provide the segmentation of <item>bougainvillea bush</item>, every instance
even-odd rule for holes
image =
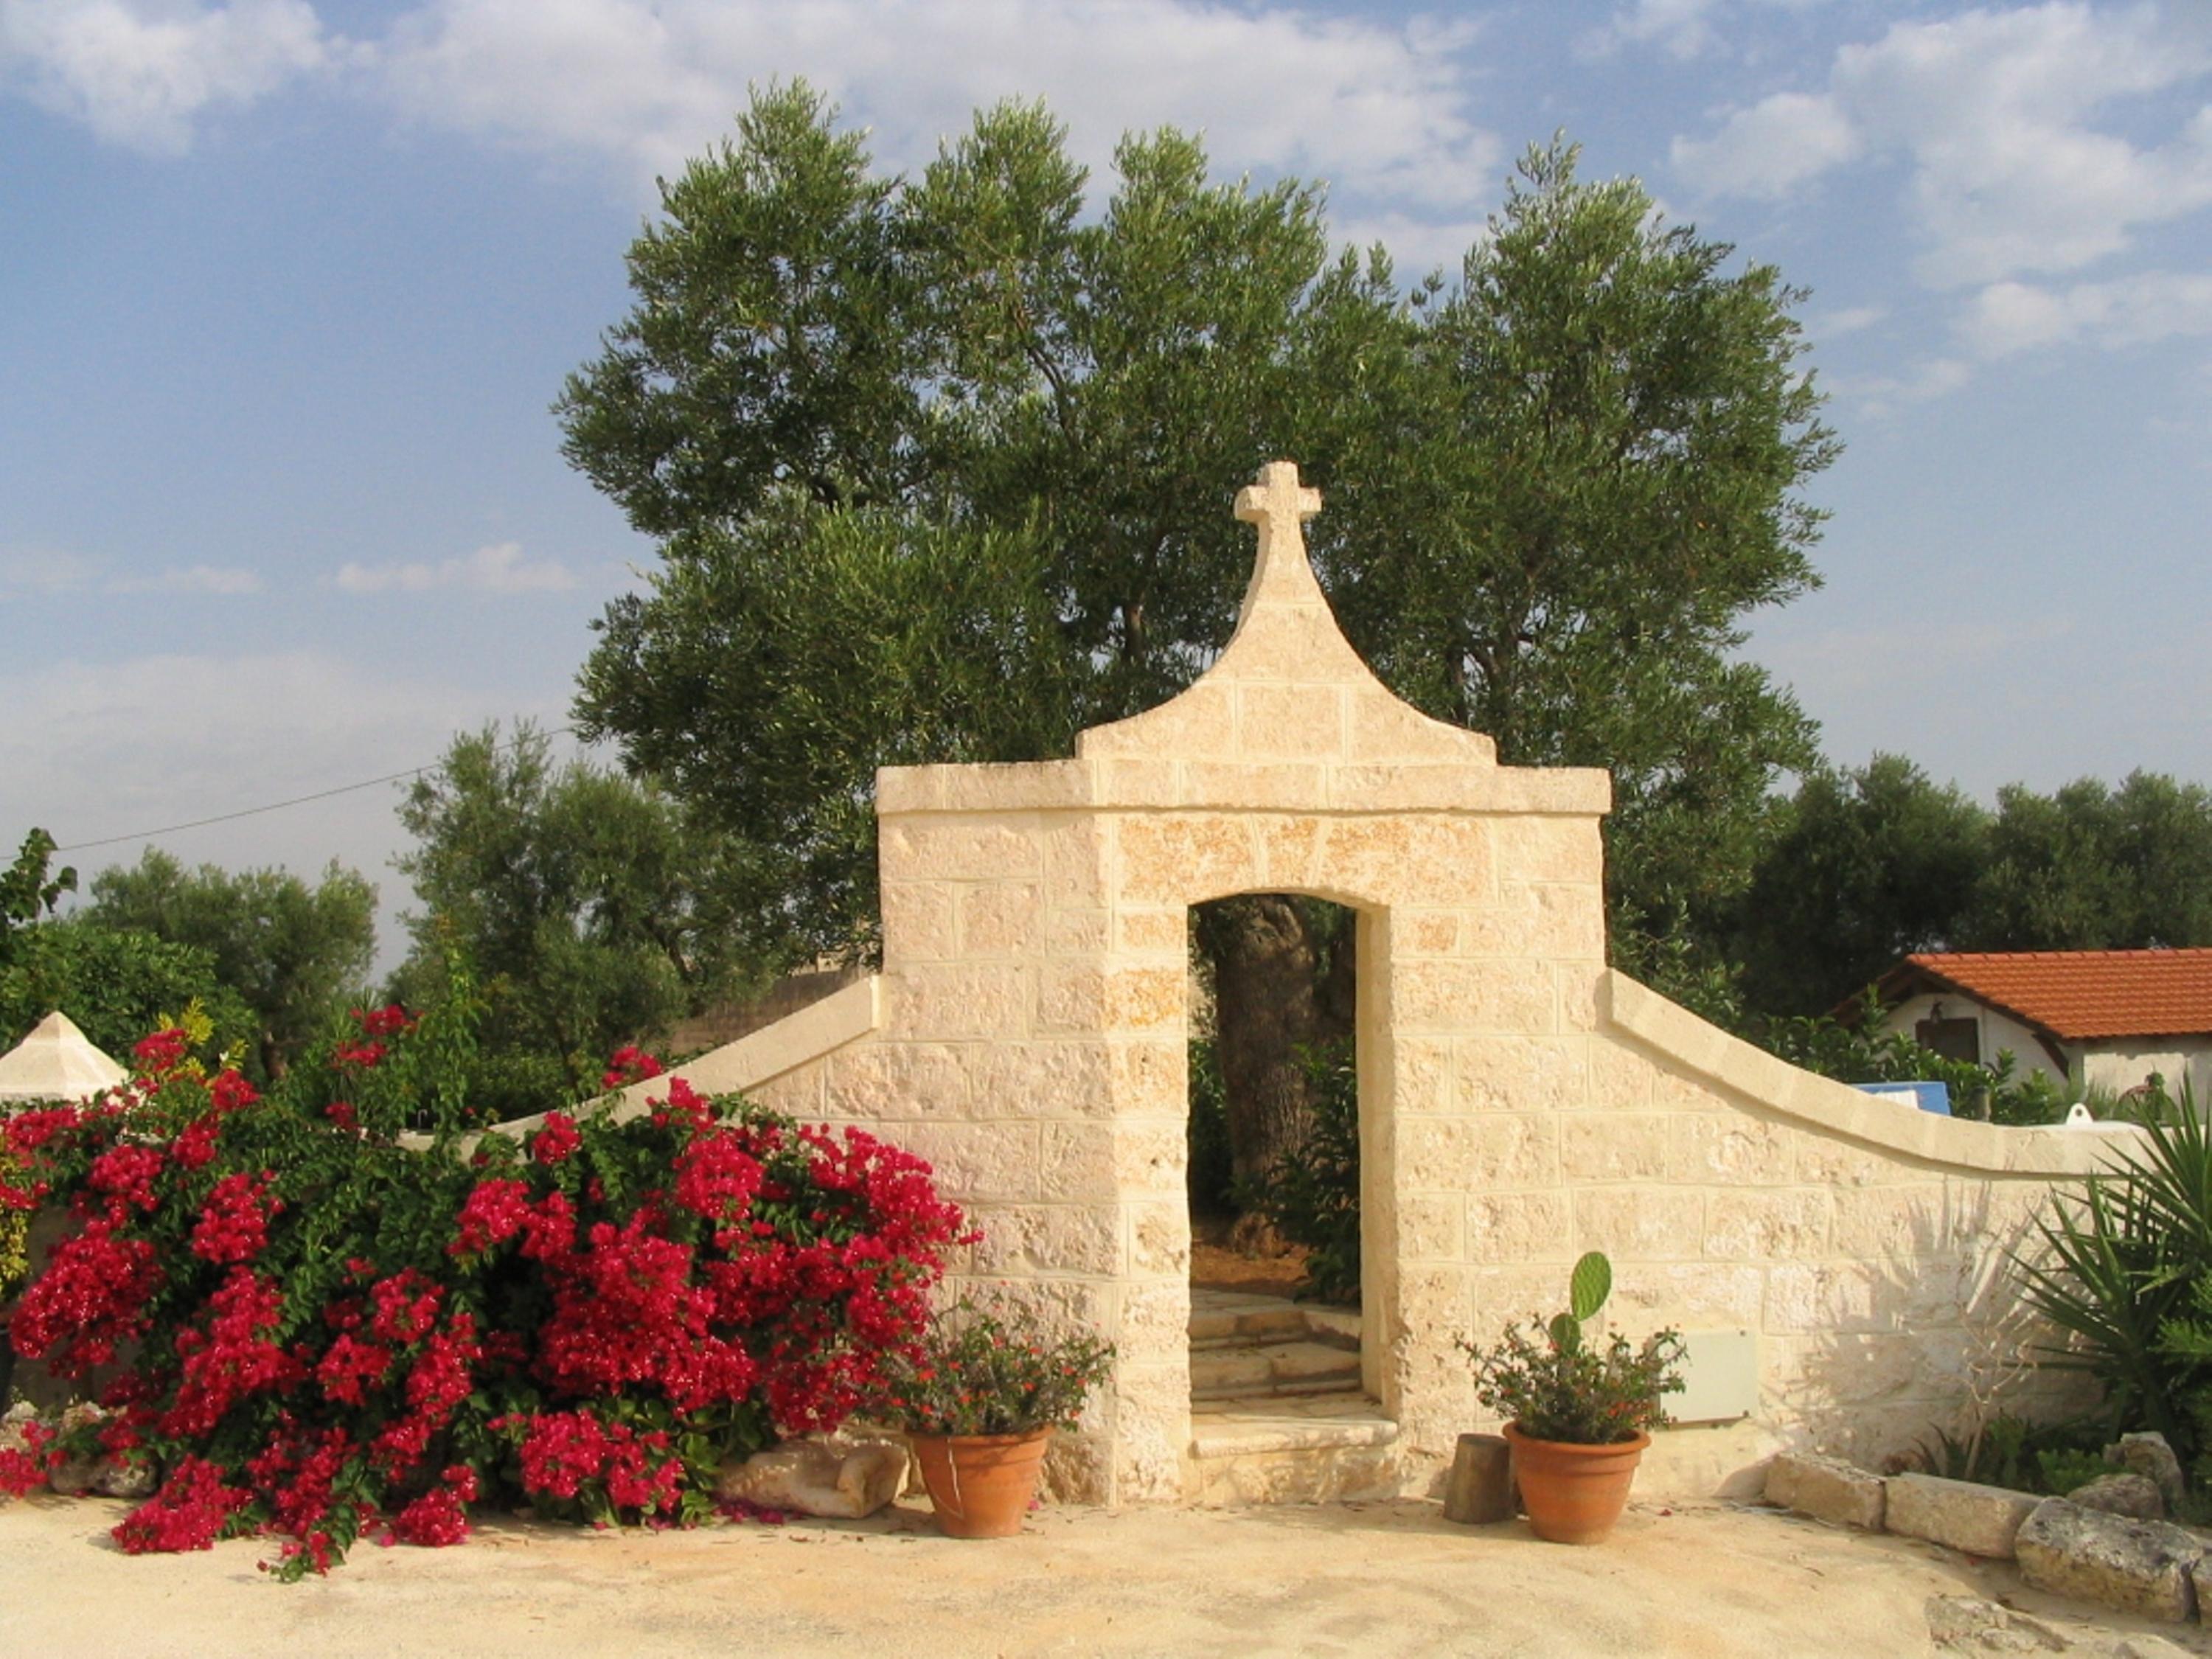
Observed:
[[[160,1487],[114,1530],[126,1552],[182,1550],[257,1530],[287,1536],[278,1571],[323,1571],[361,1536],[436,1546],[465,1536],[469,1503],[495,1499],[591,1522],[687,1522],[706,1513],[720,1462],[786,1434],[829,1428],[880,1395],[886,1362],[911,1350],[926,1327],[944,1249],[967,1237],[921,1162],[855,1130],[833,1136],[734,1098],[704,1100],[678,1079],[641,1116],[550,1113],[527,1135],[475,1134],[444,1080],[466,1032],[416,1022],[398,1007],[362,1012],[319,1067],[298,1067],[276,1098],[261,1099],[235,1070],[196,1063],[185,1030],[160,1032],[138,1046],[134,1079],[95,1103],[21,1113],[0,1126],[0,1200],[18,1211],[58,1204],[72,1223],[8,1322],[15,1349],[93,1389],[110,1414],[64,1438],[34,1433],[29,1452],[0,1453],[0,1484],[26,1491],[70,1455],[152,1459]],[[628,1051],[610,1086],[657,1068]],[[428,1150],[401,1146],[401,1131],[428,1127]]]

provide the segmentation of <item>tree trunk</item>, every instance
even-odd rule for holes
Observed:
[[[1351,987],[1354,980],[1350,926],[1330,928],[1316,906],[1280,895],[1245,895],[1197,906],[1199,944],[1213,967],[1216,1002],[1216,1048],[1222,1077],[1233,1176],[1239,1181],[1256,1179],[1281,1157],[1302,1146],[1310,1126],[1310,1088],[1297,1051],[1302,1047],[1350,1034],[1352,1028]]]

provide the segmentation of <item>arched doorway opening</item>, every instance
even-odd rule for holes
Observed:
[[[1280,1496],[1285,1482],[1321,1496],[1345,1496],[1376,1472],[1362,1451],[1379,1434],[1380,1407],[1363,1380],[1361,1099],[1358,1006],[1358,912],[1306,894],[1238,894],[1190,909],[1189,1192],[1192,1220],[1190,1356],[1192,1425],[1200,1495],[1249,1499],[1257,1486]]]

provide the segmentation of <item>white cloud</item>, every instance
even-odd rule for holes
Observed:
[[[928,161],[943,136],[965,130],[973,109],[1007,96],[1042,96],[1071,128],[1071,149],[1096,169],[1105,166],[1121,132],[1169,123],[1204,128],[1216,159],[1227,167],[1294,171],[1417,206],[1466,205],[1492,195],[1501,149],[1469,116],[1457,54],[1472,32],[1420,22],[1404,28],[1293,11],[1249,11],[1192,0],[981,0],[956,8],[886,0],[431,0],[395,29],[386,55],[393,92],[415,117],[538,150],[611,155],[642,178],[672,173],[728,130],[752,82],[801,74],[837,98],[851,118],[868,122],[879,161],[909,167]]]
[[[2212,74],[2212,33],[2183,9],[2104,8],[2057,1],[2011,10],[1972,9],[1939,21],[1898,23],[1872,44],[1844,46],[1837,54],[1823,90],[1780,92],[1732,113],[1710,138],[1674,140],[1673,160],[1693,181],[1713,191],[1777,196],[1862,155],[1903,155],[1911,166],[1908,197],[1929,243],[1918,266],[1923,280],[1940,288],[1988,283],[2027,272],[2071,270],[2126,247],[2136,228],[2177,218],[2212,203],[2212,108],[2149,143],[2096,125],[2109,108],[2186,85]]]
[[[1805,324],[1808,333],[1816,339],[1836,337],[1862,331],[1886,320],[1890,313],[1887,307],[1877,304],[1843,308],[1808,318]]]
[[[220,568],[200,564],[183,568],[173,568],[148,576],[112,578],[105,584],[106,592],[119,594],[193,594],[214,596],[238,596],[260,592],[264,586],[257,573],[241,568]]]
[[[433,563],[417,562],[393,565],[369,566],[350,562],[342,566],[336,577],[337,586],[349,592],[366,595],[392,591],[411,592],[456,587],[503,595],[566,590],[575,586],[575,578],[559,562],[526,561],[519,543],[505,542],[481,547],[467,556]]]
[[[2146,271],[2115,280],[2048,288],[2009,282],[1993,284],[1977,294],[1960,325],[1961,337],[1982,356],[1994,359],[2034,349],[2084,342],[2118,346],[2145,343],[2175,337],[2212,334],[2212,274]]]
[[[1956,357],[1939,356],[1923,362],[1898,375],[1835,376],[1823,381],[1831,393],[1854,401],[1863,415],[1873,420],[1886,417],[1901,408],[1938,399],[1962,388],[1973,378],[1972,365]]]
[[[1586,55],[1603,56],[1632,46],[1656,46],[1678,60],[1696,58],[1728,43],[1732,32],[1718,15],[1730,9],[1726,0],[1635,0],[1615,13],[1605,26],[1585,35],[1578,46]],[[1762,0],[1765,6],[1802,9],[1821,0]]]
[[[19,81],[34,101],[83,123],[107,141],[155,154],[178,154],[190,146],[194,118],[212,104],[247,104],[330,61],[333,48],[307,0],[234,0],[212,7],[198,0],[0,0],[0,81]]]
[[[1717,137],[1709,141],[1674,140],[1670,152],[1674,164],[1703,188],[1724,193],[1777,197],[1829,168],[1856,158],[1866,148],[1863,134],[1833,96],[1782,92],[1732,115]]]

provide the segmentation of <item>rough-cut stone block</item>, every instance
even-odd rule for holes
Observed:
[[[1509,1445],[1501,1435],[1463,1432],[1457,1438],[1455,1461],[1446,1485],[1443,1508],[1446,1519],[1461,1524],[1486,1525],[1510,1520],[1514,1510]]]
[[[2063,1498],[2048,1498],[2036,1507],[2017,1535],[2017,1555],[2023,1578],[2037,1589],[2171,1623],[2190,1620],[2197,1604],[2192,1572],[2199,1570],[2207,1546],[2184,1528],[2164,1522],[2136,1520],[2085,1508]]]
[[[1468,1033],[1550,1034],[1556,1024],[1553,988],[1543,975],[1531,972],[1528,963],[1452,959],[1413,959],[1399,963],[1390,979],[1393,1023],[1405,1030]]]
[[[1237,817],[1206,815],[1133,817],[1121,823],[1121,896],[1125,902],[1154,904],[1185,903],[1251,886],[1259,864],[1247,822]]]
[[[1892,1478],[1887,1483],[1886,1526],[1890,1532],[1923,1539],[1984,1558],[2009,1559],[2014,1555],[2014,1539],[2040,1500],[2030,1495],[2002,1488],[1918,1474],[1906,1474]]]
[[[921,878],[935,880],[992,880],[1036,873],[1040,866],[1040,849],[1024,829],[989,822],[912,822],[891,827],[882,837],[882,862],[885,880]]]
[[[1455,1046],[1455,1077],[1459,1109],[1468,1112],[1513,1111],[1533,1112],[1579,1109],[1586,1103],[1589,1091],[1588,1039],[1580,1037],[1527,1037],[1501,1035],[1461,1040]]]
[[[894,966],[910,962],[946,960],[957,954],[957,902],[960,889],[954,884],[917,880],[882,884],[879,900],[886,962]]]
[[[1785,1131],[1776,1125],[1734,1111],[1679,1114],[1671,1118],[1670,1177],[1678,1183],[1778,1186],[1790,1181],[1792,1152]]]
[[[1769,1191],[1717,1191],[1710,1195],[1705,1224],[1705,1253],[1715,1260],[1768,1261],[1816,1258],[1826,1253],[1830,1218],[1829,1194],[1815,1190],[1786,1188]]]
[[[2068,1500],[2082,1507],[2137,1519],[2160,1521],[2167,1518],[2165,1502],[2154,1480],[2130,1471],[2099,1477],[2065,1494]]]
[[[1238,688],[1237,742],[1241,755],[1249,757],[1281,757],[1342,758],[1346,751],[1346,721],[1343,695],[1334,686],[1249,684]]]
[[[1313,884],[1318,863],[1322,820],[1311,817],[1261,818],[1258,823],[1263,885],[1303,887]]]
[[[1561,1127],[1562,1174],[1570,1181],[1599,1182],[1649,1182],[1665,1178],[1670,1118],[1662,1115],[1607,1111],[1603,1115],[1588,1114],[1567,1120]]]
[[[720,1503],[739,1502],[828,1518],[865,1518],[894,1500],[905,1480],[908,1459],[905,1449],[885,1439],[837,1446],[814,1441],[797,1441],[723,1463],[715,1485],[715,1498]]]
[[[2179,1460],[2162,1434],[2154,1431],[2123,1434],[2118,1442],[2104,1449],[2104,1459],[2150,1479],[2157,1486],[2169,1514],[2179,1510],[2185,1495],[2185,1481]]]
[[[1699,1190],[1622,1187],[1578,1190],[1573,1195],[1575,1244],[1577,1249],[1598,1249],[1607,1252],[1616,1263],[1645,1263],[1698,1259],[1702,1254],[1705,1195]]]
[[[1413,1188],[1464,1192],[1550,1187],[1557,1182],[1558,1167],[1556,1138],[1549,1118],[1490,1115],[1477,1118],[1429,1118],[1405,1120],[1399,1126],[1401,1158]]]
[[[1509,878],[1519,881],[1595,881],[1601,878],[1602,868],[1601,847],[1596,817],[1527,816],[1502,820],[1497,826],[1496,839],[1499,869]]]
[[[1038,890],[1035,885],[1013,883],[984,883],[963,888],[958,900],[959,952],[967,958],[1034,955],[1039,944],[1041,915]]]
[[[1835,1194],[1834,1249],[1838,1255],[1857,1259],[1927,1254],[1947,1244],[1944,1195],[1940,1185],[1926,1184],[1911,1186],[1859,1188]]]
[[[1782,1453],[1769,1464],[1765,1489],[1766,1502],[1821,1521],[1877,1531],[1883,1529],[1886,1510],[1885,1481],[1880,1477],[1838,1459],[1803,1453]]]
[[[1936,1595],[1929,1598],[1924,1607],[1930,1638],[1941,1648],[1998,1652],[2029,1653],[2039,1651],[2064,1652],[2074,1650],[2064,1637],[2045,1622],[1987,1600],[1974,1597]]]
[[[1571,1260],[1570,1211],[1566,1193],[1556,1189],[1539,1192],[1472,1195],[1464,1201],[1468,1258],[1488,1264]]]

